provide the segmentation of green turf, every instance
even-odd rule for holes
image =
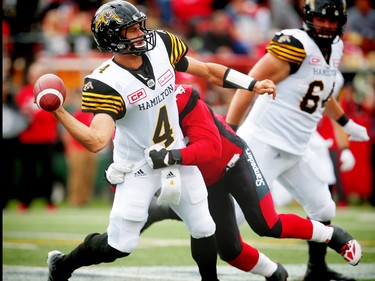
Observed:
[[[68,252],[81,242],[88,233],[105,231],[107,226],[110,202],[95,202],[84,208],[71,208],[63,204],[53,213],[46,212],[43,204],[36,204],[26,213],[20,214],[12,203],[3,213],[3,265],[46,266],[46,256],[49,251],[57,249],[63,252]],[[105,266],[126,265],[130,266],[149,265],[195,265],[190,255],[189,236],[183,223],[167,220],[153,225],[142,234],[138,248],[128,257]],[[375,263],[375,209],[370,206],[351,206],[347,208],[338,208],[334,223],[346,229],[362,244],[364,255],[361,263]],[[305,241],[294,239],[285,239],[263,238],[258,236],[247,226],[242,226],[241,230],[244,240],[255,246],[262,252],[271,258],[285,264],[306,264],[307,256],[307,246]],[[346,264],[342,257],[331,250],[328,250],[327,262]],[[303,212],[297,205],[291,205],[287,207],[278,209],[278,213],[296,213],[304,216]],[[225,265],[220,260],[218,264]]]

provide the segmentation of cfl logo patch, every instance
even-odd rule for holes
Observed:
[[[127,96],[129,103],[132,104],[137,102],[147,97],[147,95],[144,89],[143,88]]]

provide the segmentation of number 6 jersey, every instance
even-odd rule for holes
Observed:
[[[318,123],[322,117],[325,104],[332,95],[335,83],[336,75],[343,51],[343,43],[341,39],[337,39],[331,46],[331,56],[326,60],[318,46],[308,35],[305,31],[297,29],[288,29],[276,34],[267,48],[268,52],[289,63],[291,67],[291,73],[287,78],[276,84],[277,96],[274,101],[270,95],[262,95],[257,98],[249,114],[238,131],[239,135],[245,137],[251,135],[262,140],[266,143],[277,148],[293,154],[302,155],[312,134],[316,129]]]

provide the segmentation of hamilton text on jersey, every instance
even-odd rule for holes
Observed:
[[[314,75],[319,75],[332,76],[336,76],[336,74],[337,70],[335,69],[330,69],[326,68],[328,69],[317,68],[313,68],[313,71]]]
[[[158,104],[164,100],[169,95],[174,93],[174,86],[171,84],[169,84],[167,88],[157,96],[156,97],[152,99],[142,103],[138,105],[140,111],[145,110],[146,110]]]

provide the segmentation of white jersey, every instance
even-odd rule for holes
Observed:
[[[332,45],[332,50],[328,63],[325,59],[320,49],[304,30],[297,29],[288,29],[282,31],[275,36],[267,50],[274,55],[298,66],[297,70],[282,81],[276,84],[277,96],[274,101],[270,95],[263,95],[258,97],[251,111],[238,131],[239,136],[246,138],[251,135],[274,147],[298,155],[303,155],[307,147],[308,142],[318,123],[321,119],[325,104],[332,95],[336,76],[343,51],[343,42],[340,40]]]
[[[83,92],[83,99],[82,106],[83,110],[98,113],[104,112],[110,114],[116,121],[116,132],[114,138],[114,161],[125,165],[130,163],[140,165],[145,162],[144,150],[157,143],[161,144],[166,148],[170,149],[184,147],[183,136],[179,124],[178,110],[174,93],[175,81],[175,71],[165,44],[157,44],[155,49],[144,54],[144,66],[141,67],[147,71],[140,72],[136,70],[131,71],[118,65],[111,59],[106,61],[86,77]],[[162,41],[161,37],[157,35],[157,40]],[[89,108],[93,104],[95,108]],[[93,99],[97,99],[94,104]]]

